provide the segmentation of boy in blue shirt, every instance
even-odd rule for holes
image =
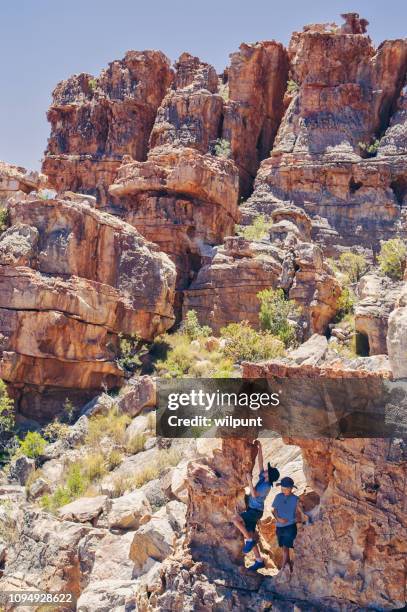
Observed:
[[[294,481],[289,477],[284,477],[279,484],[281,487],[281,492],[276,495],[272,505],[274,517],[276,518],[276,531],[279,547],[281,547],[283,552],[283,561],[281,569],[283,569],[287,563],[292,573],[293,568],[293,563],[290,557],[290,548],[293,548],[295,539],[297,534],[297,510],[299,506],[299,497],[291,492],[295,486]]]
[[[260,443],[257,439],[253,444],[257,447],[258,451],[259,473],[259,480],[254,487],[251,474],[247,473],[247,479],[250,489],[250,493],[247,503],[247,509],[243,512],[234,516],[231,520],[243,535],[245,539],[243,550],[244,553],[248,553],[253,550],[256,562],[248,568],[255,571],[265,566],[254,537],[257,523],[263,515],[265,499],[269,493],[274,482],[278,479],[280,475],[277,469],[272,467],[269,462],[267,469],[264,469],[262,448]]]

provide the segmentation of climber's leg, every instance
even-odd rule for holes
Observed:
[[[254,532],[249,532],[246,527],[244,521],[241,517],[241,516],[237,514],[233,516],[232,520],[233,524],[237,527],[242,534],[246,540],[253,539],[254,535]]]
[[[256,561],[262,562],[262,557],[261,557],[258,545],[257,544],[253,547],[253,551]]]
[[[283,556],[283,560],[281,569],[285,569],[283,568],[288,564],[290,564],[289,548],[285,546],[282,547]]]

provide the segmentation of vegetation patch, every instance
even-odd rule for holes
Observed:
[[[358,144],[360,151],[364,153],[366,157],[373,157],[377,155],[377,152],[380,145],[380,140],[376,139],[371,142],[366,143],[364,142],[359,142]]]
[[[294,345],[296,341],[296,335],[295,328],[289,321],[296,318],[300,315],[300,310],[295,301],[287,299],[282,289],[278,288],[276,289],[265,289],[257,294],[260,301],[260,306],[259,319],[262,330],[266,330],[283,342],[284,346],[287,347]]]
[[[289,95],[293,95],[297,93],[299,90],[299,86],[297,82],[291,79],[287,81],[287,88],[286,90]]]
[[[232,323],[226,326],[221,329],[221,337],[226,340],[224,351],[225,355],[230,358],[232,362],[253,361],[255,362],[279,357],[284,355],[284,345],[282,341],[268,331],[257,331],[246,321],[239,323]]]
[[[251,224],[246,226],[240,225],[236,225],[235,228],[236,234],[243,237],[248,240],[260,240],[264,238],[268,237],[270,229],[273,223],[271,219],[262,214],[255,217]]]
[[[378,256],[378,260],[381,272],[385,275],[395,280],[402,280],[406,266],[407,252],[407,247],[405,242],[399,238],[395,238],[382,243],[380,253]]]
[[[9,210],[4,207],[0,206],[0,233],[4,232],[9,226],[10,222],[9,215]]]
[[[213,151],[215,156],[218,157],[228,159],[231,157],[231,145],[229,141],[223,138],[218,138],[215,142],[213,146]]]

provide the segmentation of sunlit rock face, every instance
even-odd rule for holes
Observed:
[[[39,410],[36,400],[31,407],[31,394],[55,394],[55,403],[71,390],[76,395],[93,393],[104,385],[108,388],[120,386],[124,374],[115,361],[119,351],[119,334],[134,335],[150,340],[170,327],[174,320],[172,306],[174,297],[175,269],[167,256],[159,251],[157,246],[148,242],[130,225],[108,214],[99,212],[85,201],[72,201],[61,199],[44,200],[30,196],[9,201],[10,227],[0,237],[0,312],[2,340],[1,377],[12,385],[24,411],[41,416],[47,410],[45,406]]]
[[[172,79],[172,73],[168,59],[161,51],[129,51],[122,60],[113,61],[98,77],[82,73],[59,83],[53,93],[53,100],[47,116],[51,126],[51,132],[43,164],[43,171],[48,177],[50,185],[59,191],[69,190],[96,195],[101,203],[106,204],[108,187],[113,181],[123,155],[130,155],[135,159],[141,160],[146,158],[149,139],[157,110]]]
[[[405,40],[386,41],[375,50],[369,37],[349,24],[343,30],[332,24],[328,26],[307,26],[304,31],[294,33],[289,46],[290,78],[286,101],[289,105],[279,128],[270,157],[262,163],[256,177],[254,193],[241,210],[247,222],[261,212],[270,214],[275,208],[290,202],[303,207],[313,220],[312,237],[331,255],[336,255],[339,247],[356,245],[377,252],[380,241],[405,232],[403,201],[406,193],[405,176],[406,169],[402,139],[405,121],[404,90],[407,60],[407,44]]]

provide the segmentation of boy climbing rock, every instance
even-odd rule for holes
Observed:
[[[284,477],[279,484],[281,487],[281,492],[276,495],[272,505],[274,517],[276,518],[276,533],[279,546],[282,548],[283,554],[282,570],[288,563],[291,573],[293,569],[293,563],[290,557],[290,548],[294,548],[294,543],[297,533],[297,516],[299,509],[299,497],[292,492],[295,485],[291,477]]]
[[[265,500],[270,491],[273,484],[280,476],[279,471],[268,463],[268,468],[264,470],[262,449],[260,441],[256,440],[253,444],[258,448],[259,479],[257,483],[254,487],[253,485],[251,473],[247,473],[247,479],[250,490],[250,494],[247,503],[247,509],[243,512],[234,516],[232,520],[234,524],[244,536],[245,540],[243,551],[245,554],[253,550],[256,559],[254,564],[249,567],[250,570],[257,570],[265,566],[260,554],[259,549],[256,543],[255,534],[256,526],[263,514]]]

